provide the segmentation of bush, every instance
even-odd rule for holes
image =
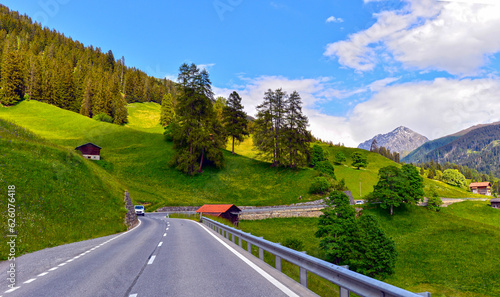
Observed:
[[[164,133],[164,137],[165,141],[170,142],[174,141],[173,140],[173,134],[172,130],[173,124],[169,124],[171,125],[166,126],[163,135]]]
[[[438,212],[441,208],[441,206],[443,203],[440,197],[439,198],[437,192],[433,189],[429,198],[428,199],[428,203],[427,208],[430,210]]]
[[[286,238],[282,244],[284,246],[293,249],[297,251],[303,251],[304,249],[304,244],[300,239],[292,238]]]
[[[461,174],[458,170],[454,169],[448,169],[443,172],[442,179],[444,182],[450,184],[450,185],[460,187],[465,185],[466,180],[463,174]]]
[[[315,167],[319,162],[327,160],[324,152],[321,146],[315,144],[312,149],[312,154],[311,159],[310,166]]]
[[[310,187],[309,192],[313,194],[321,194],[326,193],[329,189],[330,185],[328,181],[325,177],[316,177]]]
[[[313,168],[321,172],[334,178],[335,179],[334,167],[333,166],[329,161],[322,161],[318,163],[317,163],[315,167]]]
[[[113,118],[110,116],[106,114],[102,113],[101,113],[97,115],[92,118],[95,119],[95,120],[104,122],[111,123],[113,122]]]

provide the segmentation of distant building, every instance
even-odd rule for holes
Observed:
[[[494,198],[496,199],[492,199],[490,200],[491,206],[491,207],[500,209],[500,198]]]
[[[239,214],[241,210],[233,204],[213,205],[206,204],[201,207],[195,212],[200,213],[203,215],[219,217],[224,218],[230,221],[234,224],[237,224],[238,220]]]
[[[491,196],[491,183],[489,182],[478,182],[474,183],[471,183],[469,186],[472,193],[477,194]]]
[[[80,151],[82,153],[83,157],[88,159],[95,160],[100,160],[100,153],[101,147],[91,143],[86,143],[88,144],[81,145],[75,148],[75,149]]]

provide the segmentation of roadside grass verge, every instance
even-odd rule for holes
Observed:
[[[0,119],[0,194],[2,198],[0,202],[0,215],[3,227],[0,232],[3,238],[10,233],[7,227],[7,190],[9,185],[15,185],[15,230],[17,231],[16,256],[45,248],[63,244],[112,234],[127,230],[123,220],[126,212],[123,200],[124,188],[108,173],[72,151],[52,145],[23,128]],[[3,243],[0,247],[0,260],[5,260],[8,254],[7,245]]]
[[[500,289],[497,285],[497,277],[500,273],[500,260],[497,256],[500,252],[500,211],[488,207],[488,202],[464,202],[451,205],[440,212],[432,212],[423,207],[411,206],[403,206],[396,209],[394,216],[390,216],[386,210],[375,207],[365,208],[363,212],[375,215],[388,236],[393,237],[399,254],[394,274],[383,281],[413,292],[422,292],[427,291],[438,297],[500,296]],[[319,240],[314,235],[317,229],[318,218],[295,218],[291,219],[272,219],[256,221],[241,221],[239,226],[242,230],[275,242],[283,242],[286,237],[300,238],[304,243],[304,248],[310,255],[321,258],[324,256],[319,248]],[[321,296],[330,296],[332,290],[328,288]],[[290,272],[296,271],[295,266]]]

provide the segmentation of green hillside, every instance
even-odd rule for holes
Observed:
[[[0,119],[0,194],[3,198],[0,202],[1,209],[7,210],[7,192],[10,185],[15,186],[15,199],[14,207],[17,238],[17,253],[22,254],[48,247],[107,235],[126,230],[124,222],[125,209],[123,200],[124,188],[110,174],[72,151],[52,145],[28,131],[18,126]],[[8,254],[7,245],[3,243],[0,247],[0,260],[5,260]],[[1,222],[7,222],[7,211],[0,211]],[[7,229],[2,228],[2,238],[9,234]]]
[[[386,233],[395,241],[398,254],[395,273],[383,281],[414,292],[431,292],[433,297],[489,297],[500,296],[500,289],[497,285],[497,277],[500,273],[500,247],[498,243],[500,239],[500,211],[489,206],[487,202],[475,202],[468,201],[454,204],[436,213],[417,206],[403,206],[396,209],[393,217],[385,210],[377,208],[364,209],[362,213],[369,213],[375,215]],[[304,243],[303,249],[309,254],[321,258],[323,254],[319,247],[319,240],[313,235],[317,229],[318,218],[288,218],[240,222],[239,227],[245,231],[275,242],[284,242],[290,238],[299,239]],[[319,283],[317,288],[311,288],[327,297],[332,292],[324,293],[325,283]]]
[[[236,148],[237,155],[233,155],[228,151],[224,152],[227,166],[222,170],[207,169],[203,174],[192,177],[187,176],[169,167],[168,163],[173,152],[172,145],[164,141],[162,133],[163,129],[157,123],[160,105],[153,103],[135,103],[128,106],[130,121],[125,127],[101,122],[49,105],[35,101],[24,101],[14,107],[0,108],[0,117],[13,121],[50,141],[69,150],[87,142],[92,142],[102,147],[102,161],[95,162],[127,187],[134,202],[146,204],[148,210],[153,210],[163,206],[184,205],[198,205],[206,203],[234,203],[238,205],[268,205],[287,204],[322,198],[308,193],[310,184],[317,172],[308,168],[297,170],[273,168],[267,163],[255,159],[255,152],[252,146],[252,140],[248,138]],[[332,161],[336,151],[342,150],[348,159],[343,165],[334,165],[338,180],[343,178],[356,199],[369,193],[377,181],[377,173],[380,168],[395,163],[379,155],[363,151],[368,155],[369,167],[358,170],[350,166],[350,156],[356,149],[323,145]],[[470,193],[456,189],[452,197],[471,197]],[[435,182],[439,194],[442,186]]]

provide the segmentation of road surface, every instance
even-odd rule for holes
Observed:
[[[141,224],[128,232],[96,239],[74,243],[44,250],[22,256],[16,259],[16,287],[11,290],[5,277],[0,278],[0,297],[26,297],[63,296],[67,297],[106,296],[143,297],[172,296],[314,296],[313,294],[278,273],[259,264],[261,268],[246,259],[245,252],[238,253],[227,243],[221,243],[222,237],[197,222],[187,220],[169,219],[162,214],[154,213],[141,218]],[[6,276],[9,262],[1,262],[0,269]]]

